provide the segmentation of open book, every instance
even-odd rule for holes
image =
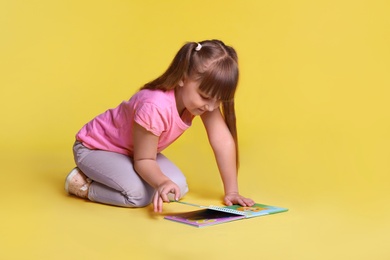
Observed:
[[[214,225],[222,223],[229,222],[242,219],[255,217],[278,213],[287,211],[289,209],[279,207],[266,205],[257,203],[250,207],[245,207],[238,205],[228,206],[224,207],[214,206],[205,206],[179,201],[176,202],[188,205],[198,207],[203,209],[201,210],[193,211],[166,216],[163,218],[170,220],[194,226],[199,227]]]

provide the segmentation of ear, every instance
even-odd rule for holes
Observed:
[[[185,86],[184,85],[184,83],[183,79],[179,81],[178,85],[181,87]]]

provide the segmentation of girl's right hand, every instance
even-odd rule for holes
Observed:
[[[168,195],[170,193],[174,194],[174,200],[178,200],[181,196],[179,187],[173,182],[170,180],[166,180],[157,187],[154,195],[153,202],[154,212],[162,212],[163,204],[165,202],[170,202]]]

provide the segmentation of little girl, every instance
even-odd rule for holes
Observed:
[[[128,101],[124,101],[117,107],[100,114],[88,123],[77,133],[73,151],[77,167],[70,172],[65,181],[65,189],[70,194],[96,202],[125,207],[143,207],[153,202],[154,212],[161,212],[163,203],[172,200],[178,200],[188,192],[186,179],[181,171],[167,158],[161,152],[189,128],[194,117],[200,116],[205,127],[210,144],[213,150],[225,190],[224,202],[226,205],[239,204],[243,206],[253,206],[253,201],[240,195],[238,190],[237,175],[238,164],[236,123],[234,105],[234,97],[238,80],[237,54],[234,49],[217,40],[208,40],[199,43],[191,42],[186,44],[179,50],[166,72],[156,79],[146,84]]]

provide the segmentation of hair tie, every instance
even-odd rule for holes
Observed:
[[[200,43],[196,43],[198,44],[196,48],[195,49],[196,51],[200,51],[202,47],[202,45]]]

